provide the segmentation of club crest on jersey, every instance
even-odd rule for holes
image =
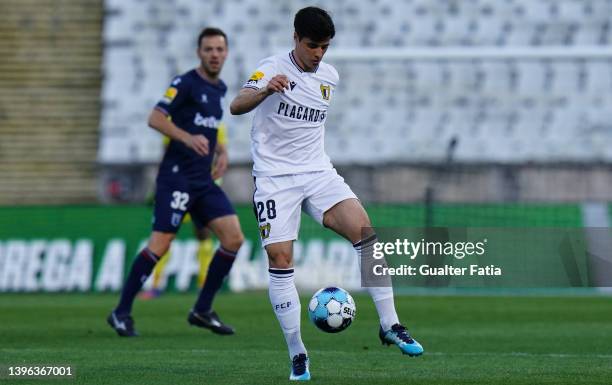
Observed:
[[[321,84],[320,87],[321,93],[324,100],[329,100],[330,98],[331,88],[329,85],[325,85]]]
[[[270,223],[266,223],[260,226],[259,225],[260,236],[262,240],[269,238],[270,235],[271,225]]]
[[[165,103],[166,104],[170,104],[175,98],[178,93],[178,92],[177,88],[173,87],[169,87],[166,91],[163,97],[162,96],[161,102]]]

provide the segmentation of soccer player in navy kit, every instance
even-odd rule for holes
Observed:
[[[167,252],[182,222],[184,216],[188,211],[198,227],[207,226],[219,239],[220,245],[211,262],[206,280],[197,300],[188,317],[188,322],[192,325],[207,328],[218,334],[233,334],[235,330],[222,322],[212,308],[212,302],[224,279],[228,275],[238,251],[244,239],[237,216],[225,193],[214,183],[214,179],[221,177],[227,168],[228,160],[225,145],[217,142],[217,131],[222,118],[222,99],[228,89],[219,76],[228,52],[227,38],[224,32],[215,28],[206,28],[199,34],[197,54],[201,61],[200,66],[174,79],[170,86],[149,117],[149,125],[171,139],[159,168],[156,185],[153,231],[147,246],[135,259],[121,294],[120,302],[107,318],[108,323],[121,336],[136,336],[131,311],[134,299],[161,256]],[[210,175],[214,163],[214,175]]]

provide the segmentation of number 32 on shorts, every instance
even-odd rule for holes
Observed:
[[[170,204],[171,209],[186,211],[187,209],[187,204],[189,200],[189,194],[185,192],[178,191],[174,191],[172,194],[173,199]]]
[[[260,223],[259,228],[261,239],[265,239],[269,237],[270,233],[271,225],[268,221],[276,218],[276,205],[274,200],[267,200],[265,203],[260,201],[255,203],[255,213],[259,223]]]

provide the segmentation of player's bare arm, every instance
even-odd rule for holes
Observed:
[[[258,90],[247,88],[242,89],[232,102],[230,106],[230,112],[234,115],[241,115],[249,112],[255,108],[269,96],[277,92],[284,93],[285,89],[289,89],[289,81],[286,75],[280,74],[273,77],[266,86]]]
[[[202,135],[191,135],[186,131],[178,127],[161,112],[155,108],[151,113],[148,120],[148,125],[152,128],[173,139],[174,140],[182,142],[188,147],[194,150],[199,155],[204,156],[209,154],[209,143],[207,138]]]
[[[225,144],[217,142],[215,150],[215,157],[213,167],[212,178],[215,180],[222,177],[225,173],[228,167],[229,162],[228,157],[228,152]]]

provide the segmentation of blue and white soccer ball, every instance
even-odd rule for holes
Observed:
[[[318,290],[313,296],[309,303],[308,312],[310,320],[321,330],[330,333],[336,333],[346,329],[352,322],[356,313],[356,308],[354,300],[348,292],[341,288],[335,287],[329,287]]]

